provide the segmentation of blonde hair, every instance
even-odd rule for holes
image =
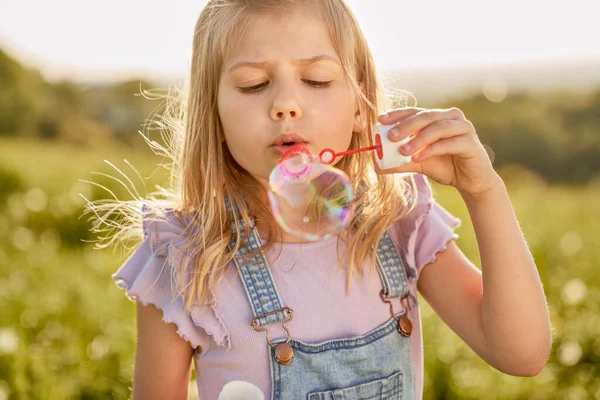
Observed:
[[[157,197],[127,201],[105,200],[89,204],[95,231],[107,233],[105,247],[117,240],[126,239],[140,233],[136,228],[141,226],[141,202],[153,207],[152,213],[157,219],[164,218],[164,209],[168,206],[176,215],[189,217],[180,219],[187,235],[186,244],[179,250],[186,256],[177,258],[183,262],[173,270],[178,292],[184,295],[186,307],[189,311],[194,303],[214,302],[214,291],[237,250],[243,243],[242,236],[231,227],[239,217],[248,227],[252,215],[272,215],[267,204],[251,182],[253,178],[236,163],[221,138],[223,134],[217,107],[217,99],[219,80],[224,61],[233,49],[231,38],[240,36],[253,12],[282,12],[302,4],[321,15],[329,29],[330,37],[344,70],[356,93],[364,130],[352,135],[351,148],[370,146],[371,131],[379,111],[385,108],[383,92],[378,81],[371,52],[355,17],[343,0],[210,0],[201,13],[194,31],[192,60],[187,98],[171,109],[176,111],[176,122],[169,125],[170,132],[168,149],[152,143],[172,159],[170,188],[160,191],[161,201]],[[374,173],[372,154],[364,152],[344,157],[336,166],[347,174],[355,192],[355,215],[344,236],[347,246],[347,285],[348,291],[354,272],[362,273],[363,262],[371,255],[372,266],[376,256],[374,250],[380,237],[392,224],[412,210],[416,200],[416,185],[411,176],[378,175]],[[239,215],[229,213],[226,208],[225,199],[240,210]],[[273,245],[277,235],[270,235],[262,251]],[[277,226],[269,220],[270,229]],[[118,214],[124,219],[111,218]],[[228,246],[232,240],[236,246]]]

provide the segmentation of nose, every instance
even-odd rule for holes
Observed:
[[[302,117],[302,111],[292,90],[282,88],[276,95],[273,101],[270,113],[270,116],[273,121],[279,121],[289,119],[298,119]]]

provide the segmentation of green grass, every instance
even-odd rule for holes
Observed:
[[[121,249],[98,251],[83,241],[91,239],[86,221],[79,218],[83,202],[78,193],[94,198],[108,197],[101,190],[82,183],[78,179],[106,182],[122,197],[127,194],[116,185],[90,172],[115,173],[102,160],[106,158],[125,170],[129,167],[122,161],[126,157],[139,169],[142,176],[154,176],[146,183],[150,188],[166,176],[154,166],[160,159],[149,152],[109,145],[97,148],[72,147],[50,142],[0,140],[0,306],[0,399],[125,399],[129,397],[135,342],[135,307],[114,284],[110,276],[124,260],[125,251]],[[536,260],[549,302],[554,330],[554,348],[548,365],[539,376],[532,378],[511,377],[494,370],[481,360],[422,302],[425,357],[425,399],[577,399],[600,398],[600,278],[596,271],[600,256],[594,237],[600,222],[598,186],[550,186],[523,171],[506,169],[500,172],[505,180],[525,237]],[[458,244],[475,265],[480,265],[475,238],[464,203],[454,189],[433,184],[438,202],[463,221]]]
[[[600,221],[598,206],[600,191],[596,186],[581,187],[549,186],[530,177],[516,180],[508,170],[505,175],[500,171],[507,184],[512,203],[527,242],[536,262],[548,299],[554,333],[554,346],[548,365],[539,376],[532,378],[510,377],[495,370],[480,359],[442,323],[428,306],[423,306],[423,313],[426,383],[426,398],[488,399],[527,398],[541,399],[600,398],[600,332],[600,278],[595,270],[600,263],[600,253],[595,243],[594,232]],[[465,205],[454,189],[435,185],[438,201],[464,222],[457,231],[460,236],[457,244],[476,265],[481,266],[474,233]]]

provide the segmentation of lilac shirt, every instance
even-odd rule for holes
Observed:
[[[251,326],[252,311],[234,263],[230,264],[217,291],[214,304],[195,306],[190,315],[184,311],[181,296],[174,300],[169,275],[177,264],[169,249],[180,247],[186,240],[178,223],[173,218],[165,221],[144,221],[145,240],[113,277],[121,288],[125,288],[130,299],[140,301],[144,304],[153,304],[163,311],[163,320],[177,325],[179,334],[194,347],[202,346],[202,353],[196,351],[194,355],[199,395],[201,399],[216,399],[223,386],[232,380],[243,380],[253,383],[263,391],[267,400],[271,397],[271,380],[267,346],[264,332],[257,333]],[[389,306],[380,300],[381,281],[376,271],[353,279],[350,293],[346,295],[346,272],[337,266],[337,237],[332,237],[321,241],[300,244],[280,243],[266,253],[274,280],[284,305],[294,309],[293,320],[287,325],[294,339],[310,343],[318,343],[333,339],[360,336],[378,327],[390,319]],[[414,174],[419,191],[418,206],[407,216],[389,230],[396,247],[406,250],[403,258],[409,281],[409,315],[414,327],[410,343],[415,376],[417,398],[422,398],[423,384],[422,336],[417,298],[417,280],[423,266],[435,260],[436,253],[445,249],[448,241],[459,238],[454,229],[462,223],[434,201],[428,180],[424,175]],[[287,336],[278,323],[269,327],[272,340]],[[399,301],[394,305],[396,313],[401,310]]]

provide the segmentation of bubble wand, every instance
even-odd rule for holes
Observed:
[[[398,147],[411,138],[407,138],[400,142],[391,142],[387,137],[387,133],[394,125],[385,126],[376,124],[373,131],[373,141],[374,145],[340,152],[336,152],[329,148],[323,149],[318,156],[311,153],[306,147],[299,145],[293,146],[283,153],[278,164],[270,174],[268,195],[275,219],[285,231],[299,237],[313,241],[336,234],[345,228],[351,222],[353,211],[353,190],[348,176],[341,170],[331,165],[337,157],[362,152],[375,151],[375,159],[381,170],[397,167],[410,162],[410,156],[404,156],[398,151]]]
[[[335,159],[340,156],[376,150],[376,161],[381,170],[388,169],[401,166],[411,161],[411,157],[402,155],[398,150],[400,146],[409,141],[412,137],[408,137],[398,142],[392,142],[387,137],[387,132],[397,124],[388,125],[376,124],[373,131],[373,141],[376,145],[339,152],[335,152],[332,148],[326,148],[321,151],[318,156],[320,162],[327,165],[332,164]],[[282,155],[280,162],[286,160],[295,155],[304,155],[310,159],[312,155],[305,147],[299,146],[293,146]],[[309,169],[307,165],[304,169],[294,172],[290,172],[290,177],[297,177],[307,173]]]

